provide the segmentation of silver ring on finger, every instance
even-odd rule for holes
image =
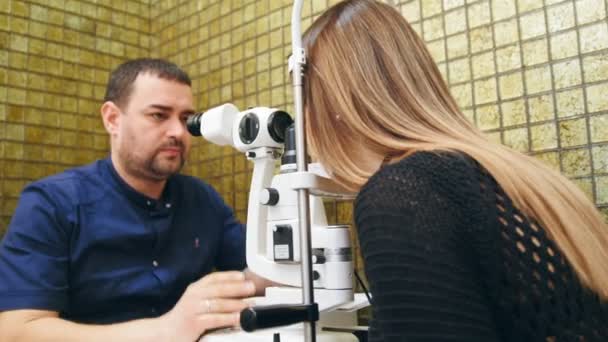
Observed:
[[[211,304],[211,300],[209,299],[205,299],[203,303],[203,314],[206,314],[211,313],[212,306]]]

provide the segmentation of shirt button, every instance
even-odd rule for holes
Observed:
[[[147,201],[147,205],[150,206],[152,205],[151,201]]]
[[[170,203],[166,203],[165,206],[167,208],[171,208],[171,204]]]
[[[158,263],[155,259],[152,263],[154,267],[158,267]]]

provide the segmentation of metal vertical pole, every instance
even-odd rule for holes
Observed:
[[[294,89],[294,96],[296,139],[296,150],[297,172],[303,172],[307,171],[306,147],[304,127],[303,108],[303,92],[302,88],[303,82],[302,72],[306,62],[305,54],[302,44],[300,23],[303,0],[294,0],[291,23],[292,35],[292,57],[293,61],[292,70],[292,77]],[[304,304],[310,304],[314,303],[314,291],[312,273],[310,219],[309,189],[298,189],[298,212],[302,262],[301,266],[302,282],[302,299]],[[316,342],[315,322],[304,322],[304,333],[306,342]]]

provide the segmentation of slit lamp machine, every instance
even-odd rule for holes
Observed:
[[[273,108],[257,107],[241,111],[232,104],[226,104],[189,116],[187,126],[191,134],[199,136],[216,145],[230,146],[243,153],[254,164],[247,211],[246,254],[248,268],[256,274],[281,285],[267,288],[264,297],[255,297],[255,306],[241,312],[241,329],[226,329],[207,334],[201,338],[202,342],[255,341],[265,342],[366,341],[366,328],[357,327],[356,310],[370,305],[365,294],[355,294],[353,290],[353,266],[349,226],[328,226],[322,198],[353,199],[353,194],[346,192],[330,180],[318,165],[307,163],[303,116],[302,73],[306,63],[305,51],[302,47],[300,24],[302,0],[295,0],[292,13],[292,54],[289,61],[294,90],[295,122],[287,112]],[[280,159],[280,173],[275,175],[275,166]]]

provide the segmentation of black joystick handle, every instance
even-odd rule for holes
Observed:
[[[269,328],[293,324],[306,321],[311,322],[319,320],[319,313],[317,303],[312,304],[275,305],[265,306],[258,306],[246,309],[241,311],[240,322],[242,329],[248,332],[252,332],[259,329]]]

